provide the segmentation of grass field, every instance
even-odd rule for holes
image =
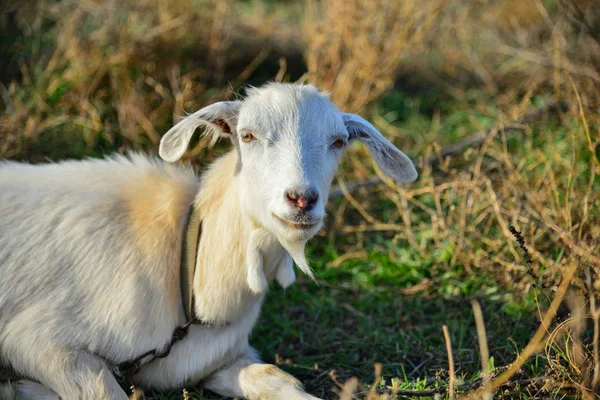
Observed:
[[[600,312],[596,306],[600,289],[600,44],[600,12],[592,0],[422,1],[387,2],[383,0],[266,1],[82,1],[14,1],[3,15],[0,138],[0,157],[35,162],[92,156],[135,149],[156,152],[158,141],[177,117],[213,101],[242,94],[244,85],[259,85],[268,80],[311,82],[328,91],[341,109],[361,113],[419,165],[419,181],[398,187],[380,172],[359,144],[350,150],[334,183],[327,226],[311,243],[309,251],[318,282],[303,277],[290,289],[271,288],[251,342],[266,359],[298,377],[312,394],[327,399],[384,399],[439,398],[558,399],[597,399],[600,388]],[[222,145],[210,149],[198,142],[186,157],[200,168],[228,149]],[[189,387],[187,392],[145,393],[153,399],[219,399],[213,394]]]

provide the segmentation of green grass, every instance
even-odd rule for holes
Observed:
[[[442,324],[449,328],[458,384],[476,381],[481,373],[479,346],[471,302],[476,299],[481,304],[485,322],[492,370],[500,373],[501,367],[511,363],[526,344],[539,324],[538,307],[546,308],[549,302],[548,293],[537,290],[522,293],[509,290],[500,282],[496,281],[494,271],[483,268],[468,274],[463,265],[449,263],[453,253],[453,245],[434,247],[428,255],[422,255],[403,240],[398,240],[387,232],[373,232],[362,235],[336,235],[332,238],[327,230],[312,241],[309,250],[311,265],[315,268],[317,283],[300,276],[297,284],[285,290],[273,285],[265,301],[261,317],[251,338],[251,343],[262,355],[265,361],[275,363],[302,381],[309,392],[324,399],[336,399],[340,389],[338,384],[356,376],[367,389],[375,382],[375,364],[381,364],[382,372],[378,385],[381,390],[396,381],[402,390],[423,390],[448,384],[448,360],[442,332]],[[455,108],[449,103],[444,116],[444,138],[450,144],[476,129],[472,122],[473,112]],[[540,399],[545,398],[567,399],[563,393],[554,394],[540,390],[541,385],[522,384],[497,393],[498,398]],[[395,205],[384,196],[373,198],[374,193],[370,193],[372,215],[380,220],[394,222]],[[425,110],[410,109],[403,117],[394,117],[392,122],[400,129],[412,129],[430,118]],[[547,366],[547,359],[541,355],[530,359],[515,379],[522,380],[545,375]],[[366,251],[366,257],[347,260],[337,265],[336,260],[347,251]],[[198,390],[189,392],[192,397],[207,400],[220,399],[216,395]],[[385,107],[396,108],[387,98],[372,107],[372,112],[383,112]],[[159,399],[181,399],[181,391],[153,395]],[[362,217],[351,211],[348,216],[349,223],[360,222]],[[431,234],[425,231],[418,233],[417,241],[427,241]],[[339,206],[339,198],[329,202],[330,214]],[[492,117],[483,116],[478,124],[491,125]],[[393,92],[390,96],[405,100],[403,93]],[[544,123],[547,130],[556,123],[551,120]],[[427,129],[417,129],[415,135]],[[422,198],[425,203],[433,199]]]
[[[337,380],[343,382],[356,375],[365,383],[373,383],[375,363],[381,363],[383,370],[382,378],[390,385],[392,379],[397,379],[402,389],[419,390],[443,385],[447,383],[448,367],[445,345],[442,334],[442,325],[447,325],[451,336],[457,375],[466,383],[478,377],[481,363],[479,358],[477,337],[470,299],[463,294],[448,296],[451,287],[462,293],[465,286],[449,277],[428,293],[408,295],[402,293],[402,289],[414,283],[408,276],[420,277],[417,265],[409,272],[404,265],[391,262],[380,253],[368,260],[345,263],[338,267],[325,267],[326,262],[336,259],[332,251],[330,257],[325,256],[315,263],[318,284],[301,277],[297,284],[285,290],[274,286],[266,299],[261,316],[250,341],[267,362],[276,363],[302,381],[309,392],[324,399],[334,399],[338,387],[329,375],[334,372]],[[538,325],[533,298],[515,298],[508,300],[499,294],[477,296],[482,306],[487,329],[490,352],[497,367],[511,362]],[[533,376],[543,372],[544,359],[533,359],[523,376]],[[176,399],[180,393],[176,391],[169,394],[157,395],[157,398]],[[213,395],[190,392],[205,400],[221,398]],[[318,242],[314,247],[313,253],[322,250]]]
[[[375,364],[381,364],[382,374],[377,384],[381,390],[396,381],[401,390],[424,390],[448,384],[448,360],[442,332],[443,324],[449,328],[458,383],[474,382],[481,374],[481,361],[471,301],[477,298],[483,309],[492,366],[500,367],[511,363],[539,325],[538,304],[544,309],[549,303],[545,293],[532,291],[526,294],[508,290],[488,268],[475,268],[469,273],[461,263],[450,263],[455,247],[449,242],[436,246],[426,245],[431,251],[425,255],[410,246],[407,241],[388,232],[372,232],[361,235],[331,235],[326,231],[312,241],[309,249],[311,264],[316,270],[317,283],[300,276],[297,284],[284,291],[274,284],[265,301],[261,317],[251,337],[251,343],[262,355],[265,361],[276,364],[302,381],[309,392],[324,399],[335,399],[340,389],[338,384],[356,376],[367,389],[375,382]],[[434,139],[442,144],[451,144],[474,132],[494,125],[498,109],[489,102],[486,111],[468,109],[468,104],[447,98],[437,92],[431,100],[428,92],[410,94],[398,88],[368,109],[370,115],[380,115],[390,124],[415,139],[413,152]],[[66,157],[101,156],[115,145],[98,138],[91,149],[84,140],[85,135],[65,136],[57,129],[46,133],[29,148],[23,158],[56,160]],[[374,191],[366,194],[371,204],[370,211],[377,219],[394,223],[400,222],[394,203],[382,192]],[[561,393],[538,392],[539,387],[511,386],[509,394],[499,391],[498,398],[567,398]],[[519,375],[520,380],[544,375],[547,365],[545,357],[539,356],[530,360]],[[560,151],[569,151],[559,143],[566,134],[552,119],[535,126],[536,132],[554,130]],[[181,390],[146,393],[151,398],[168,400],[183,399]],[[191,398],[213,400],[221,398],[197,388],[188,388]],[[367,257],[346,260],[338,265],[334,262],[348,251],[364,251]],[[430,133],[432,112],[441,112],[440,131]],[[430,244],[433,233],[426,229],[417,232],[416,241]],[[347,223],[361,224],[363,218],[353,210],[347,213]],[[424,195],[420,199],[426,206],[435,207],[433,196]],[[332,199],[329,204],[330,215],[340,204],[340,199]],[[519,152],[520,143],[513,140],[507,144]],[[541,146],[545,141],[533,136],[533,146]],[[431,101],[440,102],[436,109]],[[482,92],[482,104],[487,100]],[[426,217],[415,213],[414,218]]]
[[[324,399],[335,399],[340,389],[338,384],[356,376],[367,389],[375,382],[375,364],[381,364],[382,374],[377,384],[381,390],[395,381],[402,390],[423,390],[448,384],[448,360],[442,332],[443,324],[449,329],[458,383],[474,382],[481,374],[481,361],[471,301],[477,299],[481,304],[487,330],[487,339],[493,366],[500,367],[511,363],[523,348],[539,324],[538,305],[545,309],[549,301],[543,292],[530,291],[526,294],[508,289],[489,268],[475,268],[469,271],[460,263],[451,263],[455,248],[450,241],[433,246],[431,228],[416,232],[416,240],[431,251],[424,255],[404,240],[389,232],[372,232],[359,235],[330,234],[328,230],[312,241],[309,249],[311,262],[316,271],[317,283],[300,276],[297,284],[286,290],[274,286],[265,301],[261,317],[250,341],[267,362],[275,363],[302,381],[309,392]],[[499,110],[482,92],[478,110],[469,109],[469,104],[446,98],[441,93],[419,92],[410,94],[399,89],[393,91],[366,111],[372,115],[380,115],[392,126],[414,140],[411,156],[434,140],[443,145],[454,143],[468,135],[494,125]],[[64,136],[58,128],[43,134],[22,157],[28,159],[101,156],[115,144],[96,137],[92,148],[85,141],[85,134]],[[546,144],[540,132],[553,130],[558,151],[569,152],[569,146],[560,144],[567,134],[554,120],[548,120],[535,126],[535,134],[524,149],[516,138],[507,142],[513,151],[527,156],[527,151]],[[397,224],[400,220],[395,205],[385,194],[385,189],[364,194],[369,200],[371,214],[379,220]],[[561,393],[538,392],[539,387],[521,385],[510,388],[509,394],[500,391],[497,398],[567,398]],[[547,365],[545,357],[539,356],[530,360],[519,375],[520,380],[544,375]],[[180,389],[161,393],[146,393],[151,398],[170,400],[183,398]],[[190,397],[198,399],[213,400],[221,397],[189,387]],[[349,251],[366,251],[366,256],[347,260],[337,265],[336,260]],[[364,219],[353,210],[346,213],[347,223],[360,224]],[[439,112],[441,121],[437,132],[430,131],[433,112]],[[426,206],[435,207],[434,197],[424,194],[419,200]],[[329,204],[330,215],[340,206],[341,199],[332,199]],[[497,228],[493,228],[489,236],[498,236]],[[424,218],[417,210],[413,218]]]
[[[365,391],[374,385],[383,391],[394,383],[402,390],[424,390],[449,384],[449,363],[441,326],[448,326],[458,384],[477,382],[482,370],[472,300],[481,303],[491,359],[486,362],[496,375],[513,362],[540,324],[540,310],[547,310],[562,269],[575,254],[554,233],[542,212],[548,212],[551,222],[564,228],[565,213],[573,220],[579,236],[576,244],[590,245],[592,236],[599,236],[600,198],[582,202],[584,195],[600,192],[600,181],[592,174],[593,157],[600,157],[600,145],[589,151],[577,112],[547,116],[512,135],[498,134],[485,153],[474,149],[454,158],[450,166],[436,166],[413,185],[402,186],[403,190],[436,188],[410,197],[395,192],[393,187],[381,185],[353,193],[358,203],[376,220],[401,228],[344,232],[344,226],[362,227],[369,223],[344,197],[329,200],[329,226],[309,244],[309,254],[318,282],[300,276],[296,285],[284,290],[273,284],[250,341],[267,362],[275,363],[301,380],[309,392],[324,399],[336,399],[341,384],[356,376]],[[120,109],[130,107],[147,116],[159,136],[172,125],[177,94],[181,96],[182,111],[190,112],[223,92],[228,83],[259,85],[276,75],[280,65],[275,49],[242,83],[235,79],[255,56],[256,43],[245,30],[225,52],[229,58],[220,82],[207,56],[208,33],[201,28],[222,26],[193,2],[185,3],[194,16],[190,23],[197,31],[181,26],[154,40],[143,42],[148,25],[163,19],[150,0],[143,11],[124,6],[119,18],[103,19],[84,13],[91,22],[74,30],[80,45],[67,32],[61,40],[81,53],[59,58],[54,71],[46,72],[45,63],[60,42],[60,31],[53,30],[54,23],[42,17],[35,31],[25,36],[14,21],[0,41],[1,48],[12,48],[0,66],[5,73],[0,79],[14,109],[5,106],[0,134],[19,138],[6,148],[0,135],[0,149],[14,159],[35,162],[97,156],[130,149],[156,152],[156,146],[134,117],[119,114]],[[460,80],[442,85],[424,77],[442,72],[434,69],[428,74],[413,70],[396,78],[396,87],[361,111],[389,138],[416,161],[432,153],[435,146],[446,146],[510,120],[516,107],[530,113],[556,101],[557,95],[546,87],[535,87],[529,95],[519,81],[501,93],[491,92],[474,82],[447,91]],[[513,380],[520,382],[497,390],[494,399],[569,399],[577,395],[559,385],[574,380],[564,345],[551,347],[552,361],[542,352],[527,361]],[[532,249],[540,253],[535,277],[527,272],[517,244],[503,233],[493,205],[508,224],[518,225]],[[240,14],[250,15],[258,9],[277,12],[288,23],[299,24],[300,3],[265,0],[238,3]],[[347,181],[364,181],[376,172],[358,145],[344,163],[340,176]],[[306,72],[301,53],[287,54],[287,78],[294,80]],[[216,149],[200,151],[193,163],[203,166],[228,147],[220,144]],[[183,399],[182,390],[146,393],[148,397],[165,400]],[[191,399],[216,400],[220,397],[197,388],[188,388]],[[488,179],[498,198],[492,203],[479,176]],[[104,70],[104,62],[115,50],[124,57]],[[165,60],[175,60],[180,76],[175,79],[166,65]],[[144,43],[130,51],[116,38],[122,33],[124,41]],[[143,25],[126,24],[127,12],[142,18]],[[551,374],[555,386],[528,381]],[[593,333],[588,325],[580,335],[589,348]],[[181,12],[174,2],[166,2],[175,7],[166,13],[165,22]],[[563,306],[554,323],[569,317],[569,309]],[[106,25],[110,34],[84,33]],[[406,225],[400,213],[406,206],[412,221]],[[96,89],[87,93],[87,84],[99,77]],[[597,120],[590,120],[592,134],[597,133]],[[70,20],[65,12],[67,25],[80,23],[83,19]],[[358,253],[357,257],[338,261],[349,253]],[[438,189],[445,184],[456,184],[455,189]],[[91,60],[81,69],[79,59]],[[342,225],[334,226],[336,216],[341,217]],[[28,66],[28,72],[22,75],[19,67]],[[550,289],[539,289],[541,279]],[[376,375],[376,365],[381,365],[381,376]],[[588,117],[598,114],[586,109]]]
[[[300,277],[298,284],[286,290],[274,286],[265,301],[262,315],[250,341],[267,362],[276,363],[302,381],[310,393],[326,399],[336,399],[340,389],[338,384],[356,376],[367,389],[375,382],[375,364],[381,364],[382,374],[377,385],[382,389],[396,381],[401,389],[422,390],[448,384],[448,359],[441,325],[449,329],[458,384],[474,382],[481,374],[479,346],[471,302],[476,299],[481,304],[487,332],[491,369],[497,374],[514,360],[527,343],[539,325],[539,310],[547,308],[552,294],[543,290],[515,291],[495,278],[503,271],[475,267],[468,272],[463,264],[451,262],[454,249],[451,244],[432,247],[430,253],[423,255],[405,241],[385,232],[373,232],[362,235],[330,235],[326,232],[314,240],[310,248],[312,264],[316,271],[317,283]],[[377,112],[401,130],[424,135],[431,117],[428,108],[419,106],[424,98],[415,96],[411,99],[397,90],[371,108],[371,112]],[[456,102],[444,101],[440,133],[443,142],[452,143],[469,134],[492,125],[496,108],[490,106],[486,113],[467,110]],[[497,398],[540,399],[566,399],[573,395],[558,389],[542,390],[542,385],[527,380],[546,376],[549,361],[541,354],[529,360],[514,379],[520,383],[506,387],[496,393]],[[558,147],[559,152],[568,150],[568,146],[562,146],[564,132],[558,121],[551,118],[534,125],[534,135],[525,147],[518,141],[507,142],[512,151],[527,159],[533,148]],[[379,192],[369,193],[371,215],[383,221],[398,222],[394,204]],[[347,251],[366,251],[366,257],[347,260],[337,265],[335,261]],[[428,241],[432,235],[426,230],[417,232],[417,242]],[[347,214],[349,223],[361,222],[361,216],[352,211]],[[539,132],[553,131],[554,142],[548,143]],[[200,399],[218,399],[213,394],[197,394]],[[333,199],[329,206],[332,213],[339,205],[339,200]],[[555,259],[559,261],[564,250],[556,249]],[[404,112],[398,102],[411,104]],[[400,110],[395,116],[385,108]],[[564,310],[558,318],[564,318],[568,311]],[[434,201],[423,196],[423,203]],[[500,235],[492,230],[489,237]],[[499,254],[507,250],[498,248]]]

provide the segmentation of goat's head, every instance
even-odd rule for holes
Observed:
[[[411,182],[417,178],[417,173],[410,159],[390,143],[369,123],[357,115],[340,112],[327,96],[318,92],[316,88],[310,85],[281,84],[271,83],[263,87],[250,89],[245,100],[219,102],[202,109],[184,119],[167,132],[161,141],[159,153],[163,159],[174,162],[183,155],[197,126],[206,126],[205,134],[211,136],[215,142],[219,137],[229,137],[237,149],[238,155],[237,178],[241,187],[242,202],[253,219],[280,238],[288,242],[305,242],[321,228],[325,214],[325,206],[332,180],[344,149],[355,139],[365,144],[381,169],[390,177],[401,182]]]

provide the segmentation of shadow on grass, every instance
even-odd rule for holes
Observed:
[[[403,386],[415,388],[426,379],[439,379],[440,385],[447,380],[448,361],[441,326],[446,324],[450,332],[457,377],[468,381],[475,378],[481,369],[476,329],[470,300],[466,298],[453,298],[429,297],[422,295],[401,295],[399,291],[383,287],[372,290],[357,290],[304,282],[285,291],[280,289],[273,290],[266,299],[261,318],[250,341],[267,362],[276,363],[302,381],[310,393],[326,399],[336,399],[336,385],[329,373],[334,370],[338,381],[342,383],[354,375],[364,383],[374,382],[374,363],[382,363],[383,377],[389,385],[391,378],[397,377]],[[490,354],[496,367],[509,364],[539,324],[534,310],[525,311],[518,303],[480,298],[484,315]]]
[[[398,288],[381,286],[368,289],[358,289],[339,282],[333,285],[322,282],[318,285],[300,276],[300,282],[286,290],[273,286],[265,301],[262,314],[250,340],[252,346],[260,352],[264,361],[278,365],[301,381],[309,393],[327,400],[338,398],[339,388],[336,382],[343,384],[349,378],[356,377],[365,385],[373,384],[374,377],[374,364],[381,363],[384,382],[390,386],[392,377],[398,380],[402,389],[423,390],[427,381],[428,388],[445,385],[448,381],[448,361],[441,325],[447,325],[450,333],[458,383],[472,381],[480,375],[481,367],[477,335],[470,298],[419,294],[406,296]],[[504,366],[512,362],[537,328],[539,321],[535,308],[525,298],[509,300],[491,296],[478,298],[483,312],[491,361],[491,368]],[[520,375],[527,377],[540,375],[545,367],[545,359],[539,357],[525,365]],[[199,388],[190,390],[190,399],[217,400],[222,397]],[[149,394],[153,399],[170,400],[183,398],[180,390]]]

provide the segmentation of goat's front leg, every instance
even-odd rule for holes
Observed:
[[[21,356],[20,361],[24,367],[22,372],[41,382],[49,389],[56,394],[56,398],[87,400],[127,400],[128,396],[119,385],[103,360],[91,354],[84,351],[68,350],[63,348],[51,347],[40,352],[34,351],[24,352]],[[35,383],[16,387],[17,399],[30,400],[44,398],[52,398],[49,391],[44,391],[47,397],[32,394],[43,391],[40,386],[34,387]]]
[[[205,380],[203,386],[221,395],[231,397],[241,397],[252,400],[319,400],[304,391],[300,382],[274,365],[261,363],[250,348],[248,353],[226,367],[218,371]]]

